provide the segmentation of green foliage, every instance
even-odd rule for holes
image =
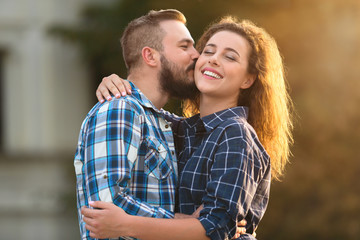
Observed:
[[[76,26],[68,26],[60,25],[54,26],[49,29],[49,33],[62,38],[77,45],[80,49],[84,60],[86,62],[93,81],[93,88],[95,89],[102,78],[112,73],[116,73],[126,77],[126,71],[121,52],[120,40],[121,34],[127,23],[134,18],[145,14],[148,10],[150,1],[144,0],[138,0],[136,5],[129,1],[118,1],[109,6],[97,5],[91,5],[85,6],[81,13],[81,22]]]
[[[204,8],[205,2],[200,0],[195,1],[185,0],[180,1],[146,0],[119,0],[110,5],[96,5],[92,4],[84,7],[80,14],[81,21],[75,26],[55,25],[48,30],[51,35],[59,37],[78,46],[81,52],[82,56],[88,67],[92,83],[93,93],[103,77],[115,73],[123,77],[127,74],[121,52],[120,39],[122,33],[128,22],[135,18],[145,14],[152,9],[160,10],[161,9],[174,8],[183,12],[188,20],[188,26],[195,40],[202,34],[204,28],[210,23],[227,13],[225,8],[221,7],[220,1],[206,1],[206,9],[212,9],[212,11],[198,11]],[[181,114],[180,101],[173,100],[166,105],[166,109]],[[225,3],[228,5],[238,1],[232,0]]]

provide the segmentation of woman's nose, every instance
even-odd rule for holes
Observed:
[[[218,65],[217,55],[216,57],[216,55],[212,55],[209,60],[210,65],[211,64]]]

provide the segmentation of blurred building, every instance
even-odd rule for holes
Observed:
[[[76,111],[72,109],[87,109],[89,100],[87,88],[87,80],[84,68],[81,64],[75,47],[66,45],[46,32],[53,23],[65,23],[70,24],[76,21],[76,16],[83,1],[65,1],[19,0],[15,1],[9,0],[2,0],[0,4],[0,34],[1,94],[2,98],[1,113],[1,149],[7,153],[25,153],[54,152],[73,149],[76,132],[69,130],[79,128],[79,121],[82,117],[83,111]],[[82,92],[78,91],[82,85]],[[69,109],[69,105],[76,106]]]
[[[0,94],[1,98],[0,111],[0,193],[0,239],[79,239],[76,215],[73,210],[67,211],[69,207],[74,207],[76,201],[66,204],[69,194],[72,198],[75,194],[75,189],[69,189],[65,186],[74,186],[74,176],[68,173],[72,170],[73,156],[82,119],[91,106],[91,98],[94,93],[90,92],[87,74],[76,47],[48,34],[48,29],[54,24],[75,24],[78,19],[78,13],[83,5],[97,0],[0,0]],[[68,211],[72,216],[69,222]]]

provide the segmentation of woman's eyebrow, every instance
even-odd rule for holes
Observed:
[[[209,43],[204,46],[216,47],[216,45],[211,43]]]
[[[239,56],[240,58],[240,55],[235,49],[231,48],[225,48],[225,50],[233,52]]]
[[[240,57],[240,54],[234,49],[230,47],[225,48],[226,51],[230,51],[235,53],[236,54]],[[216,44],[210,43],[209,43],[204,47],[209,47],[207,46],[212,47],[217,47]]]

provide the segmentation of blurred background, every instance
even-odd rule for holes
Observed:
[[[75,180],[73,161],[80,125],[86,114],[96,101],[95,90],[103,77],[115,73],[126,76],[121,54],[119,40],[123,29],[129,21],[146,13],[151,9],[177,8],[186,15],[190,32],[196,40],[208,24],[226,14],[248,19],[265,28],[277,41],[285,61],[288,79],[296,111],[295,124],[295,143],[292,148],[293,155],[281,182],[273,182],[269,207],[257,231],[258,239],[360,239],[360,112],[358,107],[360,99],[360,2],[356,0],[231,0],[224,1],[198,0],[179,0],[175,1],[155,0],[0,0],[0,195],[0,240],[27,239],[80,239],[76,211]],[[179,103],[173,100],[166,108],[180,113]]]

